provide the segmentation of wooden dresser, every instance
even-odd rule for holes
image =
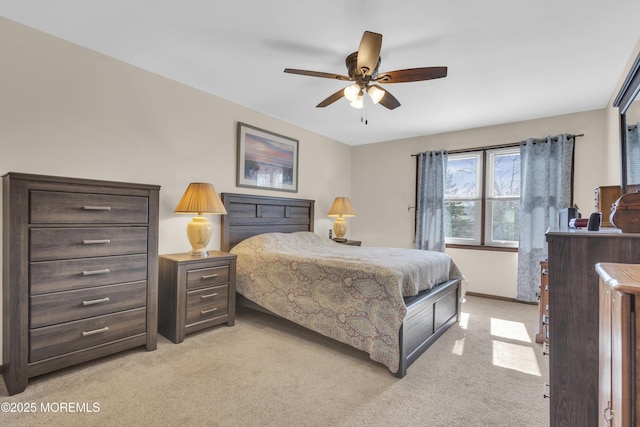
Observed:
[[[596,265],[596,270],[600,277],[600,335],[599,404],[600,426],[636,426],[640,424],[640,401],[637,397],[640,390],[640,362],[640,318],[637,314],[638,303],[640,296],[640,264],[623,264],[604,263]]]
[[[13,173],[3,176],[3,376],[10,395],[22,392],[31,377],[134,347],[145,345],[148,350],[156,349],[157,333],[157,304],[158,186]]]
[[[547,233],[549,274],[549,366],[550,426],[573,426],[580,427],[597,426],[601,417],[598,410],[599,370],[599,279],[594,266],[600,262],[640,263],[640,234],[621,233],[616,229],[602,229],[595,232],[583,230],[562,231],[552,230]]]

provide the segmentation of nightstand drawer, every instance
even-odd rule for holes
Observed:
[[[227,314],[227,300],[192,308],[187,309],[186,320],[186,324],[187,326],[191,324],[208,320],[217,317],[223,316]]]
[[[143,254],[147,252],[147,227],[96,227],[94,228],[31,228],[30,233],[31,246],[30,261],[36,261],[55,260],[131,254]]]
[[[228,264],[225,265],[187,271],[187,289],[190,289],[220,283],[224,283],[228,282],[229,270]]]
[[[30,275],[31,295],[73,290],[82,288],[122,283],[142,281],[147,279],[147,254],[135,255],[91,258],[30,263],[29,269]]]
[[[95,346],[144,333],[146,332],[146,307],[121,312],[47,327],[29,330],[30,348],[29,362],[34,362]]]
[[[187,309],[209,304],[216,303],[222,301],[226,304],[228,300],[228,287],[226,284],[219,286],[195,290],[187,292]]]
[[[145,306],[147,281],[106,286],[34,296],[31,297],[31,329],[35,328],[121,311]]]
[[[31,202],[30,207],[30,223],[35,224],[93,224],[97,223],[106,224],[145,224],[148,220],[148,197],[142,197],[84,193],[45,191],[30,191]]]

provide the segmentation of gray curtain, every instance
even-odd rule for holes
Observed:
[[[448,154],[445,150],[423,152],[418,155],[418,184],[416,213],[417,217],[416,240],[416,248],[420,249],[444,252],[445,248],[444,221],[444,187]]]
[[[636,184],[640,183],[640,126],[639,128],[640,123],[636,123],[636,124],[628,126],[627,132],[626,143],[627,179],[627,184]]]
[[[549,137],[544,141],[529,139],[521,147],[521,191],[520,232],[518,256],[518,271],[517,300],[532,302],[536,301],[540,283],[540,262],[548,256],[545,233],[548,227],[558,225],[558,216],[561,209],[571,207],[571,184],[574,137],[564,134],[553,137]]]

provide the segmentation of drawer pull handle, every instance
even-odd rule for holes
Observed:
[[[218,308],[214,308],[207,310],[203,310],[201,311],[201,315],[204,315],[202,316],[209,314],[218,310]]]
[[[84,276],[88,276],[92,275],[105,274],[110,272],[110,271],[107,267],[107,269],[96,270],[84,271],[83,270],[81,274]]]
[[[202,275],[201,278],[203,280],[219,277],[218,276],[217,272],[216,274]]]
[[[550,385],[547,383],[545,383],[543,393],[543,398],[550,398],[550,391],[549,393]]]
[[[86,245],[101,244],[107,244],[111,243],[110,239],[99,239],[97,240],[84,240],[83,239],[82,244]]]
[[[215,297],[219,294],[217,293],[212,293],[214,294],[202,295],[201,294],[201,299],[205,299]]]
[[[90,331],[83,331],[82,334],[83,337],[91,336],[97,334],[101,333],[106,332],[109,330],[109,327],[104,327],[102,328]]]
[[[82,305],[84,306],[88,306],[98,304],[110,302],[110,298],[108,297],[107,297],[99,299],[86,301],[82,301]]]
[[[111,210],[111,207],[109,206],[83,206],[82,208],[83,210],[102,211],[107,211]]]

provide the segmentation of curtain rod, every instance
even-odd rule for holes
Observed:
[[[465,149],[449,150],[445,150],[449,154],[456,154],[472,152],[485,150],[492,149],[496,149],[516,147],[522,144],[527,142],[527,140],[522,140],[522,141],[511,143],[499,145],[488,146],[471,148]],[[548,138],[534,138],[532,143],[542,142],[546,142]],[[572,138],[583,137],[585,134],[579,134],[575,135],[568,135],[568,138]],[[553,141],[557,141],[557,136],[550,139]],[[419,154],[413,154],[410,156],[415,157],[419,155]]]

